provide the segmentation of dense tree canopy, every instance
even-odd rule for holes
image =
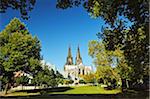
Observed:
[[[96,81],[94,73],[89,73],[91,74],[83,75],[82,74],[81,79],[82,77],[85,82],[86,83],[95,83]]]
[[[36,0],[0,0],[0,13],[4,13],[9,9],[7,8],[12,8],[12,9],[20,11],[21,17],[24,19],[28,19],[29,17],[28,12],[32,10],[35,4]]]
[[[112,58],[113,58],[111,55],[111,51],[107,51],[105,48],[104,44],[101,42],[94,40],[89,42],[89,47],[88,45],[89,49],[89,54],[94,60],[94,64],[97,66],[111,66],[112,62]]]
[[[37,72],[41,70],[40,61],[41,59],[40,54],[41,46],[39,40],[38,41],[37,37],[32,37],[32,36],[27,29],[26,29],[24,24],[20,22],[17,18],[14,18],[6,27],[4,30],[0,32],[0,67],[2,71],[1,70],[1,75],[2,79],[5,79],[3,83],[6,83],[8,86],[8,83],[13,83],[14,81],[14,72],[23,71],[23,72],[35,75]]]
[[[110,83],[114,80],[119,82],[120,80],[120,76],[118,72],[120,72],[119,70],[115,69],[122,59],[121,59],[123,56],[120,50],[110,51],[106,50],[106,49],[103,43],[101,42],[103,41],[99,41],[93,40],[94,41],[90,41],[89,44],[89,55],[94,59],[94,63],[96,66],[96,71],[95,76],[98,83],[103,82],[103,84],[112,84]],[[119,65],[121,69],[123,66],[121,65],[123,64]],[[119,61],[114,61],[117,59]]]
[[[32,80],[32,84],[36,85],[37,86],[43,86],[44,85],[46,87],[50,87],[48,86],[53,87],[54,87],[58,85],[56,78],[57,78],[55,73],[53,69],[43,68],[42,70],[37,73],[37,76],[36,74]]]

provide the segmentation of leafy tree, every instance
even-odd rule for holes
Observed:
[[[105,21],[113,26],[115,22],[116,21],[117,21],[118,16],[123,16],[127,17],[130,21],[137,23],[138,25],[141,24],[147,24],[148,20],[148,2],[150,1],[146,0],[136,0],[132,1],[128,0],[124,1],[112,0],[85,0],[57,0],[57,8],[65,9],[70,8],[76,6],[78,6],[82,4],[87,11],[93,16],[97,17],[101,16],[100,17],[104,18]]]
[[[110,66],[112,63],[112,56],[109,54],[111,54],[109,50],[108,52],[105,48],[104,44],[101,42],[99,42],[95,40],[91,41],[90,41],[88,46],[89,48],[89,54],[94,60],[94,64],[97,66]]]
[[[58,85],[56,80],[56,76],[54,70],[52,68],[50,72],[49,71],[50,78],[49,85],[53,87],[54,87]]]
[[[115,79],[118,83],[120,76],[118,74],[118,70],[116,73],[116,69],[115,71],[111,66],[113,66],[115,63],[117,67],[118,63],[119,62],[120,62],[121,57],[123,57],[123,53],[122,55],[120,50],[110,51],[106,50],[106,49],[102,41],[99,41],[101,42],[94,40],[96,41],[92,40],[94,41],[90,41],[89,44],[89,54],[94,60],[94,62],[96,66],[96,74],[95,74],[97,82],[107,84],[112,83],[113,79]],[[118,61],[118,62],[114,61],[117,57]]]
[[[5,88],[5,93],[7,93],[8,88],[10,88],[9,84],[10,85],[14,85],[10,83],[14,83],[14,72],[20,71],[20,70],[25,72],[28,73],[32,73],[34,77],[34,74],[41,69],[40,64],[41,66],[40,61],[41,57],[40,56],[40,52],[41,48],[39,40],[38,41],[37,37],[32,37],[27,29],[26,29],[24,24],[20,22],[17,18],[14,18],[6,27],[3,31],[0,32],[0,55],[1,67],[3,71],[1,75],[3,80],[3,78],[7,78],[7,80],[5,80],[6,85]]]
[[[130,75],[131,81],[132,79],[133,84],[135,83],[139,83],[138,81],[142,80],[146,79],[144,78],[149,76],[148,73],[149,73],[148,68],[148,43],[146,39],[147,39],[146,34],[145,36],[145,31],[141,28],[137,28],[137,30],[133,29],[135,30],[131,29],[133,28],[132,26],[130,30],[126,31],[120,31],[120,33],[117,29],[113,30],[106,30],[104,31],[104,35],[107,35],[104,37],[104,41],[106,45],[106,48],[110,50],[113,50],[117,49],[118,46],[120,46],[122,51],[123,51],[125,62],[122,61],[122,63],[124,63],[128,64],[128,65],[132,71],[132,75]],[[149,84],[145,82],[144,81],[144,86],[145,85]],[[122,39],[122,40],[117,39],[118,37]],[[118,35],[122,35],[122,37],[120,36]],[[123,34],[120,34],[121,33]]]
[[[80,84],[86,84],[85,80],[81,79],[79,81]]]
[[[58,71],[56,71],[56,80],[59,85],[60,83],[63,84],[63,80],[64,78],[62,74]]]
[[[26,76],[20,76],[22,77],[17,77],[15,80],[18,85],[22,84],[20,85],[22,85],[22,89],[23,89],[23,85],[24,85],[28,84],[29,80],[30,79]]]
[[[67,79],[62,80],[64,81],[64,84],[68,85],[69,84],[73,84],[75,82],[73,80]]]
[[[40,71],[36,74],[38,75],[34,75],[36,76],[32,79],[32,84],[40,86],[46,85],[47,88],[49,86],[54,87],[58,85],[57,80],[57,79],[56,75],[53,69],[49,70],[51,69],[48,69],[48,67],[44,66],[46,68],[44,68]]]
[[[104,84],[104,82],[103,78],[98,78],[100,79],[97,79],[98,84]]]
[[[58,71],[56,71],[56,77],[59,78],[64,78],[62,74]]]
[[[129,88],[129,84],[128,81],[131,81],[132,78],[131,77],[133,71],[131,67],[127,65],[127,63],[123,56],[121,57],[119,57],[121,58],[117,60],[119,60],[116,68],[115,67],[116,73],[117,71],[120,76],[122,81],[122,85],[123,89],[125,88]]]
[[[96,75],[95,73],[97,81],[101,80],[99,79],[103,80],[103,83],[108,85],[112,83],[114,79],[115,80],[118,82],[119,82],[119,79],[120,77],[114,70],[111,66],[98,66],[96,71]]]
[[[92,74],[84,75],[82,77],[86,83],[95,83],[95,75],[91,73]]]
[[[22,19],[23,18],[24,19],[28,19],[29,18],[28,13],[28,12],[32,10],[34,5],[35,5],[36,0],[0,0],[0,13],[5,13],[6,12],[8,8],[12,8],[12,9],[20,11]]]

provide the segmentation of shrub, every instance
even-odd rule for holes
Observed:
[[[86,82],[82,79],[78,81],[80,82],[78,83],[82,84],[86,84]]]

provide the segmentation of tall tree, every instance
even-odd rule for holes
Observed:
[[[101,42],[94,40],[92,41],[90,41],[88,46],[89,48],[89,54],[94,60],[94,64],[97,66],[112,66],[110,65],[114,62],[112,60],[113,58],[111,54],[111,51],[107,51],[105,48],[104,44]]]
[[[96,79],[98,82],[101,78],[103,80],[105,84],[111,83],[111,82],[114,78],[117,81],[119,81],[120,76],[117,73],[112,67],[115,63],[117,67],[118,62],[114,61],[116,58],[121,59],[119,58],[123,56],[116,50],[117,51],[110,51],[106,50],[106,49],[103,43],[101,42],[103,41],[99,41],[93,40],[94,41],[90,41],[89,44],[89,55],[92,56],[93,60],[94,58],[94,62],[96,66]]]
[[[58,84],[63,84],[63,82],[64,76],[58,71],[56,71],[56,80]]]
[[[39,40],[38,41],[37,37],[32,37],[32,36],[27,29],[26,29],[24,24],[19,21],[19,19],[15,18],[6,26],[6,28],[2,31],[0,33],[0,57],[1,65],[2,71],[3,69],[1,76],[2,74],[2,80],[3,78],[7,78],[6,82],[5,90],[7,94],[7,89],[9,88],[8,84],[9,85],[14,82],[14,72],[21,71],[23,71],[27,73],[32,73],[33,75],[40,70],[40,61],[41,57],[40,56],[40,52],[41,48]]]

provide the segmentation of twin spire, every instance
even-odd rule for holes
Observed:
[[[67,60],[66,61],[66,65],[73,65],[73,58],[71,52],[71,47],[69,46]],[[76,65],[82,64],[82,59],[80,54],[80,50],[79,46],[78,46],[76,59],[75,64]]]

